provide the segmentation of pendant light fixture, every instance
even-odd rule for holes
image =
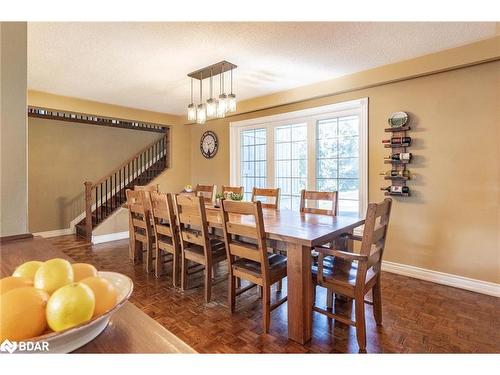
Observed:
[[[236,110],[236,96],[233,92],[233,68],[231,68],[230,73],[230,81],[231,91],[229,95],[228,96],[227,103],[228,103],[227,107],[227,111],[230,112],[235,112]]]
[[[206,110],[205,103],[203,103],[203,89],[202,84],[203,80],[203,76],[201,74],[200,85],[200,104],[198,104],[197,109],[197,117],[196,122],[199,124],[204,124],[206,120]]]
[[[188,120],[191,121],[196,121],[196,109],[194,105],[193,98],[193,78],[191,78],[191,102],[188,106]]]
[[[206,112],[207,118],[212,118],[216,116],[217,104],[217,100],[213,100],[213,71],[211,68],[210,73],[210,96],[208,100],[207,101],[206,108]]]
[[[237,66],[227,61],[222,61],[188,74],[191,79],[191,102],[188,106],[188,121],[195,121],[200,124],[205,123],[207,119],[214,118],[224,118],[227,112],[232,112],[236,111],[236,96],[233,92],[233,69]],[[196,106],[193,100],[193,78],[200,81],[199,103]],[[205,104],[203,100],[203,79],[210,79],[209,97]],[[225,91],[225,72],[230,71],[231,87],[231,91],[228,96]],[[214,77],[219,76],[219,93],[218,98],[213,96],[213,91]]]

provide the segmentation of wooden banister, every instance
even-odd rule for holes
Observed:
[[[169,148],[169,133],[167,128],[165,133],[160,137],[137,152],[106,175],[95,182],[85,181],[84,183],[85,215],[84,224],[82,219],[76,226],[76,232],[90,242],[92,238],[92,229],[104,220],[123,204],[126,200],[126,189],[131,189],[133,186],[147,184],[160,174],[164,170],[168,167]]]
[[[105,182],[109,177],[110,176],[117,172],[126,166],[142,154],[148,150],[163,139],[165,139],[166,143],[168,143],[168,130],[167,130],[164,135],[158,138],[153,142],[149,144],[137,152],[129,158],[118,167],[113,170],[109,173],[107,174],[96,182],[93,183],[92,188],[96,187],[98,185],[101,183]]]

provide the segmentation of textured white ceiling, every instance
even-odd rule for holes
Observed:
[[[339,23],[276,23],[179,23],[167,22],[163,23],[29,23],[28,36],[28,85],[31,89],[154,111],[182,114],[189,101],[189,80],[185,74],[224,59],[236,64],[234,90],[240,100],[309,84],[469,43],[495,35],[496,23]]]

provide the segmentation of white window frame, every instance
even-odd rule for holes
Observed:
[[[316,190],[316,124],[318,120],[351,115],[359,115],[359,135],[359,188],[360,192],[359,203],[359,215],[363,216],[366,211],[368,203],[368,97],[359,99],[291,112],[239,121],[230,122],[230,182],[232,186],[240,185],[240,143],[242,130],[257,128],[267,128],[267,134],[267,183],[269,187],[275,187],[274,164],[275,160],[274,149],[274,128],[278,126],[300,123],[307,123],[308,144],[307,161],[307,190]]]

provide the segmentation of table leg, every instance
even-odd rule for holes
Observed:
[[[288,286],[287,290],[288,294],[288,338],[302,344],[306,343],[311,339],[312,323],[312,301],[313,289],[311,267],[311,248],[294,243],[287,243],[287,274]]]

